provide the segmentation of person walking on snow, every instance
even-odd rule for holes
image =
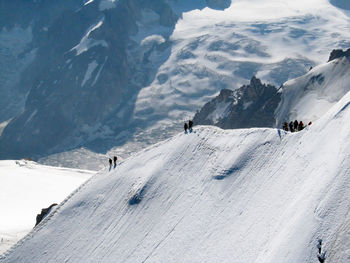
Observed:
[[[296,119],[294,122],[294,130],[297,131],[298,129],[298,122]]]
[[[189,120],[189,131],[192,132],[193,122],[192,120]]]
[[[300,131],[304,129],[305,127],[302,121],[300,121],[298,127],[298,131]]]
[[[113,159],[109,158],[109,170],[111,170],[112,166],[112,160]]]
[[[186,123],[185,122],[184,127],[185,132],[187,135],[188,124]]]
[[[294,128],[293,125],[294,127],[292,120],[289,124],[289,128],[291,132],[294,132]]]
[[[114,156],[113,158],[114,164],[114,168],[116,168],[117,156]]]

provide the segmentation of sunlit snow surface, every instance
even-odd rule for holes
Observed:
[[[322,116],[350,90],[350,59],[343,57],[321,65],[314,68],[305,75],[295,79],[286,82],[283,87],[282,100],[276,111],[277,126],[281,127],[283,121],[302,120],[306,123],[316,120]]]
[[[0,242],[0,254],[2,253],[33,228],[36,221],[36,215],[41,212],[41,209],[49,206],[53,203],[60,203],[66,196],[80,185],[91,176],[93,172],[82,170],[61,168],[39,165],[33,162],[21,160],[15,161],[0,161]]]
[[[82,188],[55,210],[55,214],[45,220],[3,258],[1,262],[33,262],[225,262],[245,263],[250,262],[289,263],[296,262],[317,263],[317,244],[319,239],[323,240],[322,250],[326,252],[328,262],[347,262],[349,241],[350,181],[349,137],[350,127],[347,123],[350,117],[350,92],[316,122],[301,132],[290,133],[275,129],[248,129],[224,130],[214,127],[195,127],[194,132],[187,134],[181,133],[170,139],[142,151],[126,160],[110,172],[106,169],[95,176]]]

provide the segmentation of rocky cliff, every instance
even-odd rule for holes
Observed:
[[[223,89],[218,96],[206,104],[204,106],[194,117],[194,124],[213,125],[226,129],[257,127],[272,127],[275,123],[274,112],[280,100],[280,95],[275,87],[271,85],[262,84],[260,80],[255,77],[253,77],[248,85],[245,85],[234,91],[226,89]]]

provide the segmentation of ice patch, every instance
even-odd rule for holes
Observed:
[[[106,41],[104,40],[97,40],[89,38],[90,34],[97,29],[102,26],[104,19],[102,19],[99,21],[94,25],[89,28],[86,33],[81,40],[79,44],[72,48],[70,51],[76,50],[76,54],[77,56],[85,52],[94,46],[100,45],[104,47],[108,47],[108,45]]]
[[[98,71],[98,72],[95,77],[94,82],[93,80],[92,86],[95,85],[95,84],[97,81],[103,68],[104,68],[104,66],[108,58],[109,57],[106,57],[104,62]]]
[[[87,69],[83,80],[81,84],[82,88],[84,86],[87,81],[91,78],[91,74],[94,72],[98,65],[98,64],[95,59],[93,62],[92,60],[92,62],[88,64],[88,68]],[[94,82],[95,84],[95,81]]]
[[[24,125],[24,127],[31,121],[36,114],[37,113],[37,109],[35,109],[32,113],[27,120]]]
[[[116,7],[116,3],[114,3],[119,1],[117,0],[103,0],[100,2],[99,9],[101,11],[107,10],[113,8],[115,8]]]
[[[218,103],[216,108],[212,113],[208,115],[207,119],[212,120],[214,124],[215,123],[216,123],[221,119],[227,116],[227,110],[231,103],[232,102],[226,102],[228,103],[223,102],[219,102],[221,103]]]
[[[10,120],[0,123],[0,137],[2,133],[5,128],[11,120],[10,118]]]
[[[88,1],[83,5],[85,6],[93,2],[94,2],[94,0],[90,0]]]
[[[254,102],[251,101],[249,102],[245,102],[243,105],[243,109],[245,110]]]
[[[149,36],[145,38],[141,41],[141,45],[144,46],[150,46],[156,44],[161,44],[165,42],[165,40],[163,36],[159,35],[152,35],[150,36]]]

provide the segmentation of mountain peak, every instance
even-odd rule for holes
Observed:
[[[260,79],[256,78],[256,76],[253,76],[250,81],[250,85],[254,87],[258,87],[262,85],[262,83]]]

